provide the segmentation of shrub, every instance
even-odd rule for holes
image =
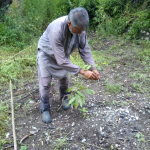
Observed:
[[[65,7],[64,4],[62,7],[58,7],[58,3],[63,3],[59,0],[54,1],[44,0],[31,0],[33,1],[27,0],[22,0],[17,3],[14,2],[9,9],[8,15],[7,13],[4,18],[4,22],[0,22],[0,44],[16,47],[16,48],[21,49],[30,44],[35,38],[40,36],[50,22],[51,21],[55,19],[61,15],[63,15],[67,14],[66,12],[69,7]]]

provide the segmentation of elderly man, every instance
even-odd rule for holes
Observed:
[[[64,16],[55,20],[49,24],[46,30],[40,38],[38,44],[38,53],[37,57],[38,71],[39,85],[40,101],[41,99],[40,109],[42,113],[42,120],[46,123],[50,123],[51,121],[49,95],[52,76],[53,77],[58,80],[60,96],[61,102],[63,98],[63,103],[62,108],[67,111],[70,107],[68,98],[66,90],[68,89],[68,73],[75,75],[79,73],[89,79],[94,80],[98,80],[100,77],[99,73],[96,69],[94,60],[91,53],[86,37],[86,33],[85,31],[88,25],[89,21],[89,17],[87,11],[83,8],[75,8],[70,11],[69,16]],[[81,56],[84,61],[88,64],[92,66],[89,70],[85,70],[76,65],[72,64],[70,60],[70,55],[77,47]]]

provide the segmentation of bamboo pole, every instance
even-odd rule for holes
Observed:
[[[14,150],[17,150],[16,135],[15,128],[14,113],[14,109],[13,98],[12,85],[12,84],[10,79],[10,84],[11,98],[11,106],[12,120],[12,124],[13,132],[14,146]]]

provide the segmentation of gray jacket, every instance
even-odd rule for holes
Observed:
[[[49,24],[46,30],[40,38],[38,42],[38,54],[37,59],[38,67],[40,67],[42,77],[47,77],[51,75],[55,78],[57,79],[61,79],[67,76],[67,73],[74,74],[78,74],[81,68],[78,66],[73,64],[70,60],[70,55],[74,50],[78,48],[81,58],[88,64],[95,66],[95,63],[90,50],[86,37],[86,32],[84,31],[80,34],[72,35],[68,27],[68,16],[64,16],[55,20]]]

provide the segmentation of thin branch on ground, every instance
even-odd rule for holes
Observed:
[[[57,113],[60,109],[62,107],[65,96],[66,96],[68,95],[64,95],[62,101],[62,102],[60,106],[57,111]]]

